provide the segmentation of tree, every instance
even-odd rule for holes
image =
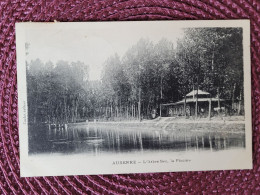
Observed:
[[[28,86],[28,98],[30,103],[29,108],[29,114],[33,114],[29,118],[34,118],[31,122],[52,122],[56,123],[71,122],[75,122],[78,116],[79,110],[79,104],[80,100],[84,95],[84,83],[87,78],[87,66],[79,62],[69,64],[68,62],[62,61],[57,62],[55,67],[50,61],[45,64],[38,59],[31,62],[28,66],[27,72],[28,72],[27,80]]]
[[[141,120],[141,113],[142,105],[143,97],[142,99],[143,94],[143,90],[145,90],[146,84],[150,77],[150,75],[146,73],[149,68],[149,66],[153,63],[154,55],[153,50],[153,46],[152,42],[147,39],[140,39],[139,41],[128,50],[123,58],[123,62],[125,65],[125,72],[129,82],[131,86],[131,96],[132,102],[138,102],[138,119]]]

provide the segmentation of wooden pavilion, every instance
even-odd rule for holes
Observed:
[[[199,90],[194,90],[187,94],[183,99],[179,101],[174,103],[170,103],[162,104],[162,110],[164,110],[163,115],[166,116],[196,116],[205,117],[209,116],[209,117],[215,112],[216,112],[221,109],[226,109],[223,107],[217,106],[222,104],[223,106],[224,99],[220,99],[216,97],[212,98],[210,93],[204,91],[197,89]],[[196,112],[196,106],[197,108],[197,115]]]

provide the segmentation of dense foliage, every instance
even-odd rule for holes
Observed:
[[[104,64],[102,79],[97,81],[90,81],[88,76],[90,67],[80,62],[69,63],[65,61],[60,61],[54,65],[50,62],[44,63],[38,59],[30,62],[27,66],[28,100],[29,106],[29,118],[30,122],[75,122],[78,120],[96,119],[111,120],[144,118],[149,117],[152,110],[159,109],[161,103],[166,102],[174,102],[181,99],[189,92],[193,89],[199,88],[209,92],[215,97],[227,99],[233,101],[243,98],[243,62],[242,29],[238,28],[194,28],[190,29],[185,29],[183,38],[178,40],[177,45],[164,38],[155,43],[150,40],[142,38],[135,44],[121,57],[117,53],[109,57]]]

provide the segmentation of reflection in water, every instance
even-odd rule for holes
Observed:
[[[244,124],[239,124],[235,127],[237,131],[233,131],[234,125],[224,127],[226,131],[215,131],[214,127],[210,124],[203,124],[205,128],[212,130],[207,132],[199,130],[196,126],[192,127],[192,132],[190,126],[188,127],[183,124],[176,124],[174,131],[158,130],[154,130],[127,128],[122,129],[113,127],[99,127],[83,125],[79,126],[71,126],[67,127],[66,125],[53,127],[44,125],[33,126],[29,126],[29,153],[65,153],[86,153],[96,155],[109,152],[112,153],[140,152],[151,150],[159,150],[186,151],[194,150],[192,151],[209,150],[213,151],[233,148],[245,148],[245,143]]]

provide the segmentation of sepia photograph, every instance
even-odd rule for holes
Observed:
[[[43,23],[16,23],[19,114],[20,155],[21,161],[21,176],[33,176],[99,174],[157,172],[235,169],[252,169],[251,116],[250,41],[248,20],[228,20],[226,21],[151,21],[119,22]]]

